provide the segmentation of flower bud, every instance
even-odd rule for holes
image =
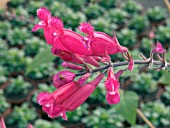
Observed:
[[[57,88],[59,88],[64,85],[68,83],[73,81],[76,76],[75,74],[67,70],[63,70],[65,71],[61,71],[57,73],[57,74],[53,76],[53,85]]]

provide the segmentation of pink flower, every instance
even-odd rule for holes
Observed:
[[[74,70],[83,70],[83,67],[80,66],[72,63],[67,62],[63,62],[62,65],[63,67]]]
[[[128,66],[128,70],[132,71],[134,68],[134,61],[132,57],[130,57],[130,60]]]
[[[108,92],[106,96],[106,99],[109,104],[116,104],[120,102],[120,94],[117,92]]]
[[[153,50],[152,48],[152,53],[165,53],[166,52],[164,48],[163,48],[161,43],[159,42],[157,42],[156,46]]]
[[[61,71],[57,73],[57,74],[53,76],[53,85],[57,88],[59,88],[64,85],[73,81],[75,77],[76,77],[74,73],[73,73],[68,70],[63,70],[65,71]]]
[[[105,82],[105,87],[107,91],[111,92],[118,91],[119,87],[119,82],[116,78],[113,71],[112,67],[111,66],[108,70],[108,76],[106,81]]]
[[[95,89],[100,82],[104,76],[104,74],[101,74],[99,75],[91,82],[85,85],[80,88],[72,95],[62,103],[62,106],[66,108],[70,111],[72,111],[79,107],[91,94]]]
[[[112,68],[111,66],[108,70],[108,76],[106,81],[105,82],[105,87],[107,92],[106,99],[109,104],[117,104],[120,100],[120,96],[118,92],[118,90],[120,86],[120,84],[116,77],[115,76]]]
[[[1,128],[6,128],[5,121],[4,123],[4,118],[2,117],[1,116],[0,123]]]
[[[90,55],[103,56],[105,56],[109,54],[115,54],[119,52],[127,52],[127,48],[120,46],[120,45],[117,40],[116,36],[115,35],[113,39],[106,34],[102,32],[95,32],[93,26],[92,27],[90,23],[83,23],[79,26],[79,30],[82,32],[86,33],[89,36],[84,37],[82,41],[86,48],[91,50],[94,53]]]
[[[66,84],[58,89],[58,90],[55,91],[51,94],[47,92],[41,92],[37,97],[37,101],[41,106],[42,104],[42,107],[43,111],[47,113],[50,118],[54,118],[60,116],[64,119],[67,120],[66,114],[67,108],[61,106],[61,103],[70,97],[73,93],[77,91],[81,86],[80,84],[82,84],[83,85],[89,77],[91,75],[87,74],[85,75],[78,80],[78,82],[71,82],[67,84]]]

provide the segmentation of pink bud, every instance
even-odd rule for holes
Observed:
[[[75,109],[81,105],[90,95],[95,89],[100,82],[104,76],[104,74],[101,74],[99,75],[91,82],[90,83],[83,86],[79,89],[72,95],[62,103],[62,106],[66,108],[71,111],[75,110]]]
[[[68,83],[73,81],[76,76],[76,75],[68,70],[63,70],[65,71],[61,71],[57,73],[57,74],[53,76],[53,85],[57,88],[59,88],[64,85]]]
[[[30,124],[28,124],[28,128],[32,128],[34,127]]]
[[[116,104],[120,102],[120,96],[118,92],[108,92],[106,96],[106,99],[109,104]]]
[[[97,67],[99,67],[100,66],[98,62],[92,57],[90,56],[86,56],[88,57],[84,57],[83,59],[85,62]]]
[[[155,34],[152,30],[149,34],[149,38],[152,39],[155,37]]]
[[[91,74],[89,73],[86,74],[80,78],[79,78],[77,82],[79,85],[83,86],[87,80],[89,78]]]
[[[131,56],[130,61],[128,65],[128,70],[132,71],[134,68],[134,61],[132,57]]]
[[[6,128],[5,121],[4,123],[4,119],[5,118],[1,117],[0,124],[1,128]]]
[[[114,74],[113,69],[111,66],[108,70],[108,75],[107,79],[111,79],[115,80],[116,79]]]
[[[116,74],[115,72],[115,76],[118,81],[119,77],[123,74],[125,70],[119,70]]]
[[[163,48],[161,43],[159,42],[157,42],[156,46],[153,50],[152,48],[152,53],[165,53],[166,52],[164,48]]]
[[[72,63],[67,62],[63,62],[62,65],[63,67],[74,70],[83,70],[83,67],[82,67],[78,65],[76,65]]]

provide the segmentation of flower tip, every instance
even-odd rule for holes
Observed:
[[[80,31],[85,33],[89,35],[93,35],[94,29],[94,27],[89,23],[84,22],[80,24],[79,29]]]
[[[152,53],[165,53],[166,51],[162,46],[162,45],[158,40],[156,46],[153,50],[152,48]]]
[[[6,128],[5,121],[4,123],[4,118],[2,117],[1,116],[0,123],[1,128]]]
[[[62,30],[64,25],[63,26],[63,21],[58,17],[52,17],[49,21],[49,25],[50,25],[56,28],[57,29]]]
[[[46,8],[44,7],[40,7],[42,8],[37,9],[37,16],[38,16],[40,20],[45,21],[47,21],[48,17],[52,16],[51,15],[50,11]]]

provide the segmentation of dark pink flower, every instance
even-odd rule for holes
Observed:
[[[132,57],[130,57],[130,60],[128,66],[128,70],[132,71],[134,68],[134,61]]]
[[[115,54],[121,52],[127,52],[127,48],[120,46],[115,35],[113,39],[111,37],[106,34],[102,32],[95,32],[93,26],[90,25],[92,24],[87,23],[83,23],[79,26],[79,30],[82,32],[86,33],[88,36],[85,37],[84,36],[82,41],[84,45],[85,45],[87,49],[90,49],[93,53],[91,55],[101,56],[105,56],[109,54]]]
[[[4,118],[2,117],[1,116],[0,123],[1,128],[6,128],[5,121],[4,123]]]
[[[72,63],[67,62],[63,62],[62,65],[63,67],[74,70],[83,70],[83,67]]]
[[[106,95],[106,99],[109,104],[116,104],[120,102],[120,94],[117,92],[108,92]]]
[[[112,67],[108,69],[108,76],[106,81],[105,82],[105,87],[107,91],[112,92],[118,91],[119,87],[119,82],[116,78],[113,71]]]
[[[101,74],[99,75],[91,82],[85,85],[80,88],[72,95],[62,103],[62,106],[66,108],[70,111],[72,111],[79,107],[92,93],[100,82],[104,76],[104,74]]]
[[[105,82],[105,87],[107,92],[106,99],[109,104],[115,104],[119,102],[120,100],[120,96],[118,92],[118,90],[120,86],[120,84],[117,78],[115,76],[112,68],[111,66],[108,70],[108,76],[106,81]]]
[[[164,48],[163,48],[161,43],[159,42],[157,42],[156,46],[153,50],[152,48],[152,53],[165,53],[166,52]]]
[[[53,76],[53,85],[57,88],[59,88],[64,85],[73,81],[76,76],[76,75],[68,70],[64,70],[57,73],[57,74]]]

